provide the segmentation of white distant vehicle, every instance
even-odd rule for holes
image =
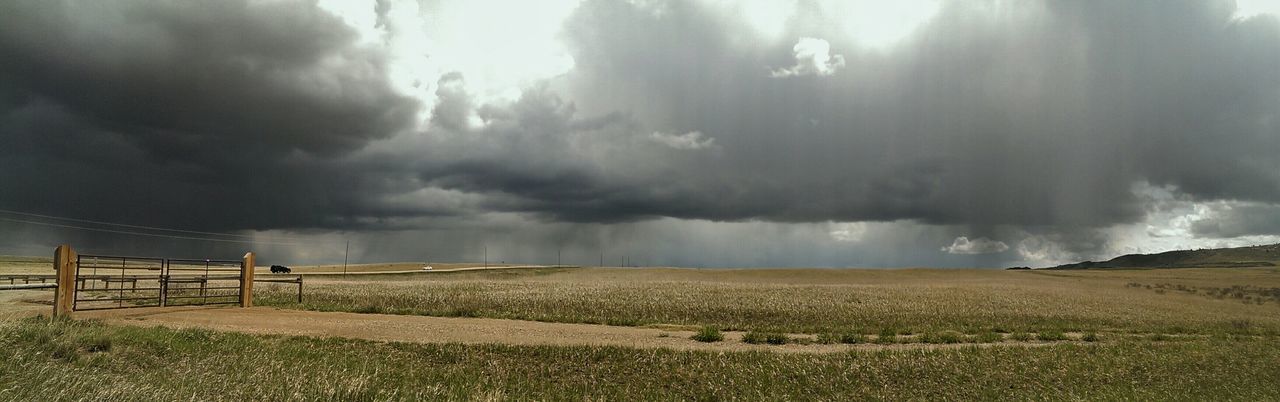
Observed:
[[[424,266],[423,265],[422,270],[433,270],[433,267],[428,265],[429,266]]]

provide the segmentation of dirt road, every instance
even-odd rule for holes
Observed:
[[[113,324],[178,328],[198,328],[259,334],[337,337],[400,342],[528,345],[585,345],[720,351],[764,351],[802,353],[827,353],[861,349],[878,349],[966,347],[962,345],[925,345],[917,344],[895,345],[821,345],[817,344],[757,345],[741,343],[741,332],[725,332],[725,341],[712,343],[697,342],[691,339],[692,331],[673,329],[558,323],[478,318],[458,318],[286,310],[266,307],[242,308],[182,307],[167,307],[75,312],[77,318],[101,319]],[[1006,342],[998,345],[1011,346],[1028,344]]]
[[[693,331],[676,327],[631,327],[480,318],[459,318],[290,310],[267,307],[240,308],[234,307],[198,307],[158,307],[74,312],[72,316],[78,319],[98,319],[114,325],[161,326],[173,328],[196,328],[256,334],[349,338],[400,342],[529,345],[584,345],[719,351],[764,351],[798,353],[828,353],[854,350],[968,347],[964,345],[935,345],[913,344],[879,345],[868,344],[848,345],[793,344],[783,345],[757,345],[742,343],[742,332],[724,332],[725,341],[706,344],[692,340]],[[25,290],[0,292],[0,320],[52,313],[50,305],[31,301],[50,301],[52,292]],[[1006,342],[984,346],[1033,346],[1046,343]]]

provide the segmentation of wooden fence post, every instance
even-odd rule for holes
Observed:
[[[54,305],[53,316],[57,316],[70,313],[74,305],[77,255],[69,245],[64,244],[57,247],[55,251],[53,264],[56,272],[56,278],[57,288],[55,288]]]
[[[253,252],[249,252],[244,255],[242,264],[241,275],[241,287],[240,291],[242,307],[252,307],[252,296],[255,262],[255,256]]]

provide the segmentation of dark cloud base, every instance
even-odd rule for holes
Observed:
[[[574,71],[527,89],[517,102],[485,104],[466,92],[464,73],[441,76],[432,109],[392,88],[384,49],[360,45],[355,31],[334,16],[306,3],[105,1],[90,3],[15,1],[0,6],[0,153],[0,208],[150,225],[219,231],[250,230],[394,231],[468,227],[497,214],[517,214],[538,225],[633,224],[668,218],[698,221],[807,223],[867,221],[916,223],[947,228],[948,236],[921,247],[935,252],[958,236],[1004,240],[1013,252],[1019,236],[1071,239],[1093,238],[1100,228],[1142,220],[1147,208],[1133,190],[1135,182],[1172,188],[1191,199],[1247,202],[1260,207],[1193,228],[1201,237],[1276,234],[1275,226],[1240,214],[1266,214],[1280,199],[1280,21],[1271,16],[1235,20],[1231,1],[1107,2],[1018,2],[995,14],[979,3],[950,3],[904,42],[887,50],[863,49],[810,3],[803,3],[779,41],[752,41],[749,26],[705,3],[673,1],[645,5],[605,0],[584,2],[566,23],[563,37],[575,60]],[[770,72],[796,63],[791,49],[798,37],[823,38],[846,63],[836,74],[775,77]],[[710,149],[678,149],[654,140],[652,134],[696,132],[715,142]],[[1065,242],[1084,251],[1106,241]]]

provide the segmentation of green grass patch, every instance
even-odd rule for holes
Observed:
[[[891,327],[886,327],[881,330],[875,339],[875,343],[880,344],[893,344],[899,342],[898,334],[897,330]]]
[[[781,345],[786,344],[791,342],[793,340],[785,334],[777,333],[770,333],[765,336],[765,342],[772,345]]]
[[[1067,340],[1066,335],[1061,331],[1057,331],[1052,330],[1048,331],[1042,331],[1036,335],[1036,339],[1043,341],[1062,341]]]
[[[918,340],[920,343],[937,344],[952,344],[961,343],[965,341],[964,335],[954,331],[942,331],[940,332],[930,332],[920,335]]]
[[[704,326],[690,338],[700,342],[718,342],[723,340],[724,338],[719,329],[711,326]]]
[[[974,337],[974,341],[977,343],[995,343],[1003,341],[1003,336],[999,333],[992,331],[983,332]]]
[[[867,343],[867,338],[864,334],[858,333],[845,333],[840,335],[840,343],[847,344],[856,344]]]

